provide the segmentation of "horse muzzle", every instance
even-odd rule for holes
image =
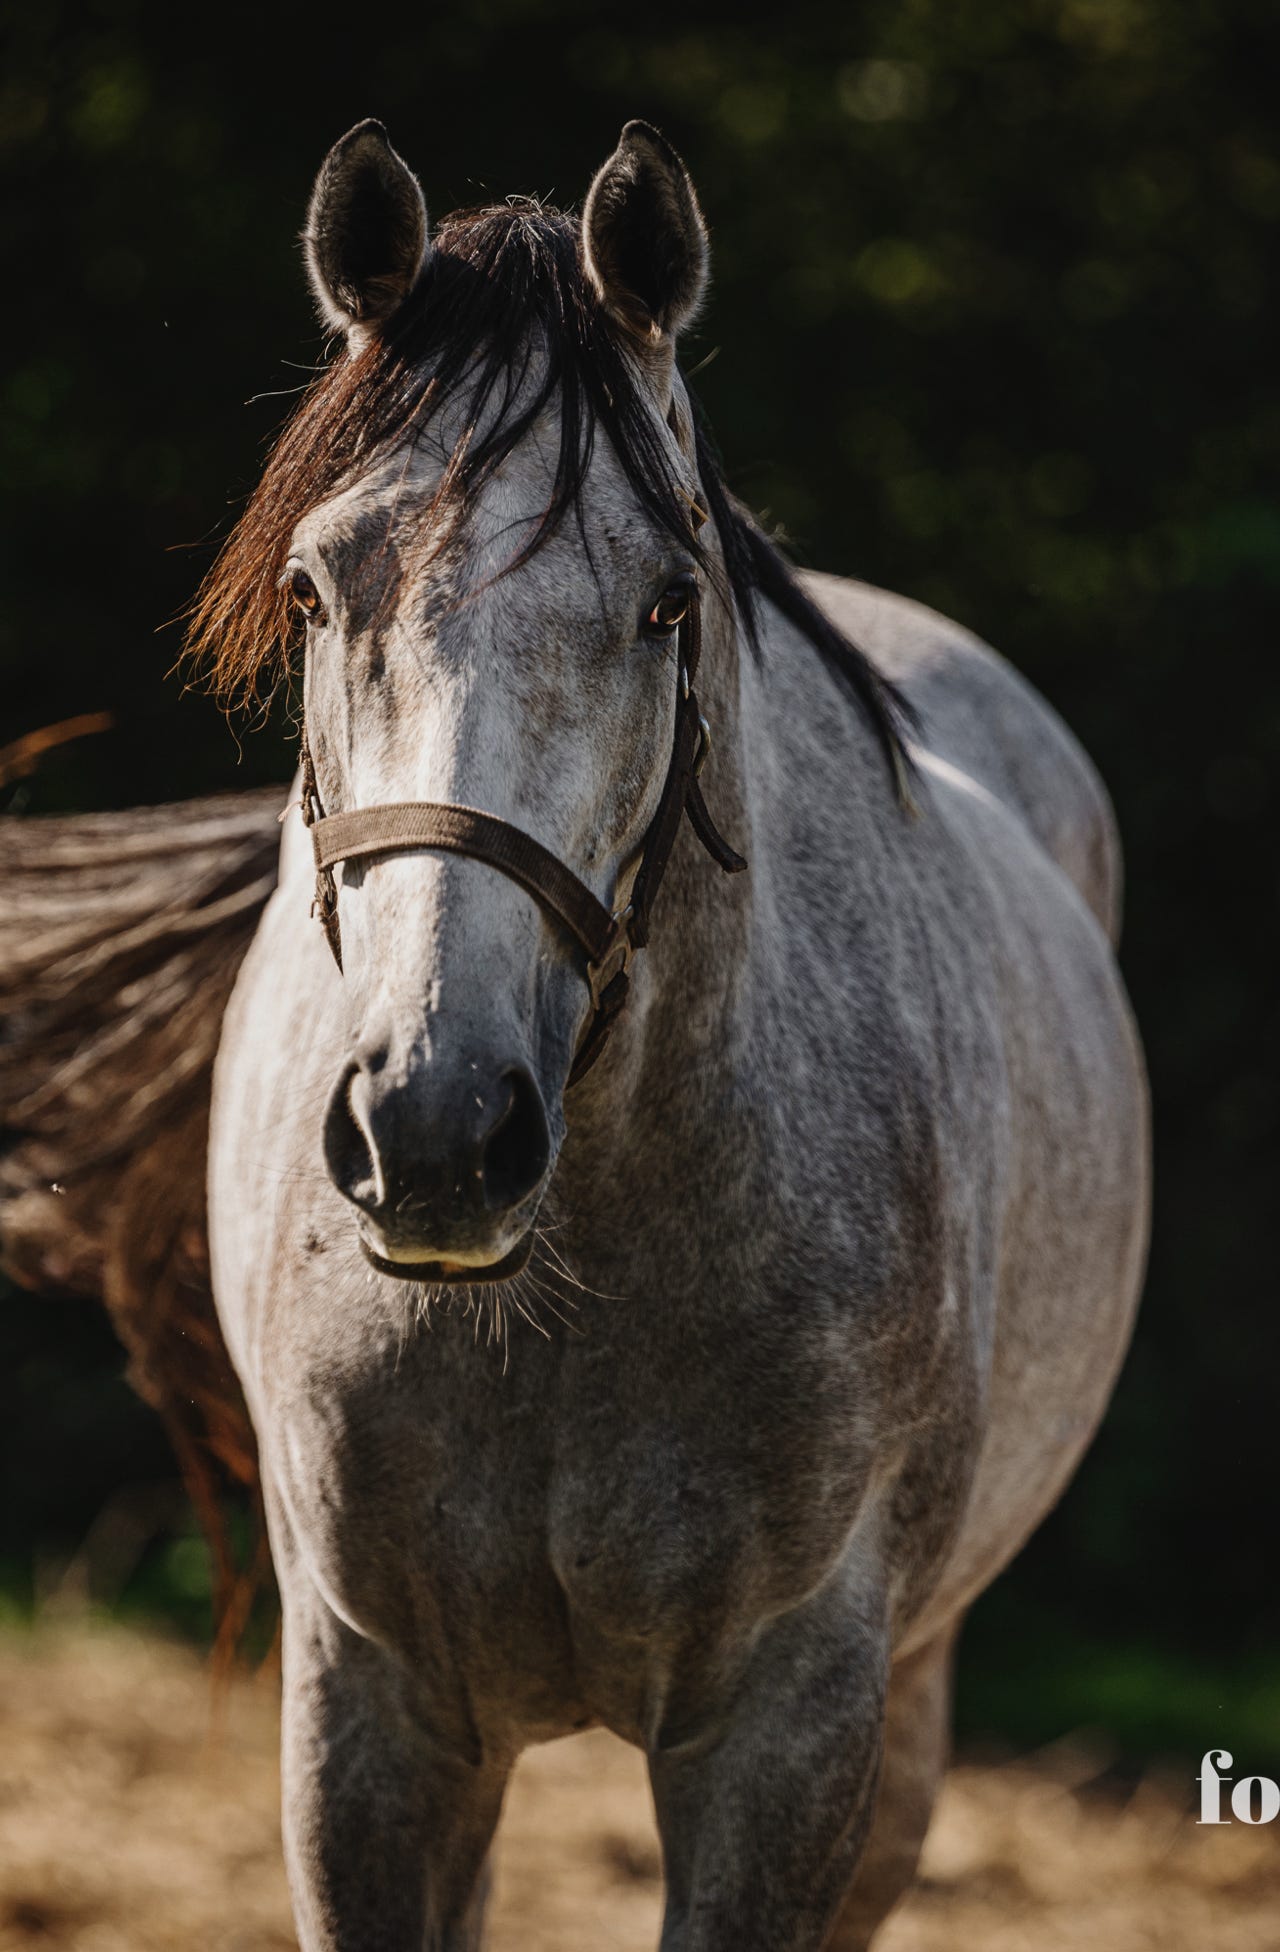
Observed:
[[[553,1163],[554,1147],[541,1091],[527,1066],[515,1061],[500,1066],[474,1057],[448,1060],[432,1055],[402,1075],[394,1075],[383,1051],[364,1049],[349,1058],[331,1096],[324,1124],[324,1156],[332,1184],[357,1210],[360,1245],[375,1268],[400,1278],[454,1283],[505,1278],[520,1271],[531,1252],[534,1224]]]

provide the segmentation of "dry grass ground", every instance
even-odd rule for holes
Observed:
[[[74,1631],[0,1639],[0,1952],[282,1952],[294,1945],[280,1860],[277,1804],[275,1683],[269,1675],[233,1684],[218,1739],[210,1740],[208,1674],[189,1652],[144,1638]],[[1187,1811],[1190,1783],[1148,1780],[1127,1796],[1091,1783],[1087,1753],[1070,1743],[1030,1764],[953,1770],[935,1819],[920,1887],[882,1935],[883,1952],[1277,1952],[1280,1947],[1280,1827],[1199,1829]],[[499,1952],[653,1952],[661,1909],[658,1859],[640,1760],[606,1735],[592,1735],[528,1755],[514,1786],[500,1841],[492,1944]]]

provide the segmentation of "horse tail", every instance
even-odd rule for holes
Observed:
[[[162,1417],[213,1555],[220,1639],[237,1639],[254,1585],[238,1570],[222,1512],[228,1482],[258,1494],[253,1432],[217,1323],[209,1274],[205,1175],[212,1068],[227,998],[277,876],[281,790],[268,789],[106,814],[0,820],[0,1266],[24,1287],[77,1292],[103,1301],[130,1356],[130,1381]]]

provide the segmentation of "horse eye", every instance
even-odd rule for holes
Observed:
[[[304,569],[298,568],[292,571],[289,580],[289,591],[295,603],[311,621],[318,621],[324,612],[319,593],[313,581]]]
[[[645,628],[648,634],[660,637],[670,636],[683,621],[689,610],[692,594],[692,586],[686,579],[669,587],[658,600],[646,619]]]

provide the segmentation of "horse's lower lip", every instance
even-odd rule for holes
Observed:
[[[386,1259],[371,1248],[363,1236],[359,1236],[361,1249],[368,1262],[379,1272],[399,1279],[448,1285],[458,1285],[506,1280],[521,1272],[528,1261],[533,1247],[535,1229],[531,1226],[525,1234],[507,1254],[493,1264],[480,1266],[435,1259],[412,1262]]]

